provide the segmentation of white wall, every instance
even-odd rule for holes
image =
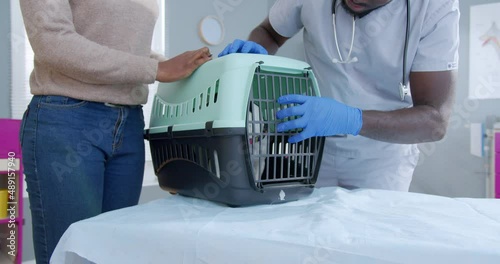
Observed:
[[[268,8],[268,2],[261,0],[252,1],[248,0],[216,0],[212,1],[194,0],[185,0],[181,1],[175,0],[167,0],[167,6],[168,32],[167,39],[169,47],[169,55],[172,57],[185,51],[197,49],[203,46],[208,46],[214,56],[221,52],[227,44],[237,38],[242,39],[246,39],[250,31],[257,25],[267,16]],[[222,20],[225,27],[225,39],[220,45],[214,46],[209,46],[201,40],[198,34],[198,25],[202,18],[210,15],[217,16]]]
[[[5,1],[0,1],[0,93],[0,118],[10,118],[10,91],[9,87],[10,83],[10,41],[10,1]]]

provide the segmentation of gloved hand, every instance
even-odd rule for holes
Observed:
[[[218,56],[219,57],[234,53],[246,53],[263,54],[267,55],[268,53],[266,49],[259,44],[255,42],[251,41],[244,41],[239,39],[235,39],[232,43],[228,44],[225,48]]]
[[[278,98],[278,103],[283,104],[299,104],[299,105],[284,109],[277,112],[276,117],[279,119],[295,116],[300,116],[300,118],[282,123],[277,126],[277,132],[283,132],[296,129],[304,129],[301,133],[293,136],[289,139],[289,143],[296,143],[311,137],[320,136],[332,136],[342,134],[347,134],[358,135],[362,126],[362,112],[360,109],[348,106],[333,99],[292,94],[283,96]]]

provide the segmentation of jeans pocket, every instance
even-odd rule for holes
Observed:
[[[140,117],[143,124],[144,127],[145,125],[145,120],[144,111],[142,106],[141,105],[139,109],[140,113]]]
[[[23,114],[21,121],[21,124],[19,132],[19,141],[22,148],[23,143],[24,133],[24,131],[26,126],[27,120],[29,114],[30,108],[28,104],[27,108]]]
[[[76,108],[81,107],[89,103],[87,101],[73,98],[64,96],[48,95],[50,96],[43,96],[43,97],[40,101],[40,107],[59,108]]]

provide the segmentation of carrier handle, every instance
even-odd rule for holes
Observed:
[[[260,72],[279,73],[295,75],[303,75],[308,76],[310,71],[311,71],[310,68],[302,69],[304,70],[293,68],[289,68],[276,66],[270,65],[265,65],[265,63],[261,61],[256,63],[260,65],[256,68],[256,71]]]

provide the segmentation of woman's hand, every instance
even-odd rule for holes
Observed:
[[[200,49],[192,51],[188,51],[181,54],[173,58],[163,62],[159,62],[156,80],[160,82],[172,82],[180,80],[188,77],[200,66],[211,59],[212,57],[208,48],[206,47]]]

